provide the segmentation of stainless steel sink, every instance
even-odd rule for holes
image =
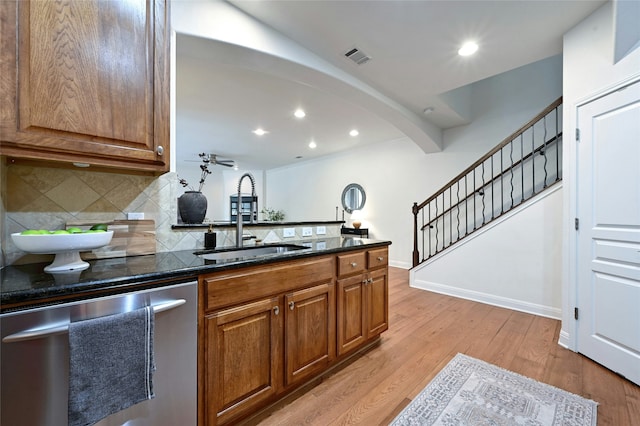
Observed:
[[[300,250],[309,249],[308,247],[289,244],[280,244],[276,245],[256,246],[227,249],[212,251],[206,251],[195,252],[194,254],[206,260],[219,260],[242,259],[252,258],[271,255],[282,254]]]

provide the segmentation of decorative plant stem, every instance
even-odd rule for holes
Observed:
[[[201,173],[200,179],[199,181],[198,192],[201,192],[207,177],[212,172],[208,168],[210,161],[209,157],[206,153],[202,153],[198,155],[202,160],[203,164],[200,165]],[[183,187],[187,187],[191,190],[194,191],[193,187],[183,178],[179,178],[179,182]]]

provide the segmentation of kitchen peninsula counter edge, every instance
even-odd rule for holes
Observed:
[[[87,270],[60,274],[45,273],[43,269],[48,263],[40,263],[6,266],[0,270],[0,314],[26,310],[35,308],[146,289],[163,287],[194,280],[200,275],[223,270],[239,269],[252,266],[371,248],[388,246],[392,242],[368,239],[339,237],[319,240],[293,241],[287,243],[305,245],[308,249],[246,259],[206,260],[194,254],[202,249],[168,252],[161,252],[149,255],[93,260],[89,260],[90,266]]]

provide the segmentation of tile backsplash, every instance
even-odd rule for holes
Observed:
[[[172,172],[157,177],[98,172],[79,169],[37,167],[0,162],[0,235],[2,242],[2,255],[0,259],[0,267],[13,264],[50,261],[54,256],[28,254],[18,249],[12,242],[10,234],[28,229],[63,229],[67,222],[90,221],[109,221],[127,219],[127,212],[144,213],[144,218],[155,220],[156,252],[180,250],[191,250],[203,247],[205,229],[191,230],[172,230],[171,225],[177,222],[177,198],[183,191],[176,174]],[[245,226],[245,233],[256,237],[245,244],[255,244],[256,239],[265,243],[286,242],[290,240],[327,238],[340,236],[340,223],[324,226],[326,233],[320,236],[302,237],[302,226],[294,226],[294,235],[290,238],[283,235],[283,224],[274,223],[273,227],[257,227]],[[235,246],[235,228],[215,227],[218,247]]]
[[[2,261],[3,265],[43,261],[50,257],[28,255],[16,248],[9,235],[27,229],[63,229],[67,221],[108,221],[127,218],[128,212],[143,212],[146,219],[156,220],[156,252],[195,248],[201,236],[186,232],[171,231],[171,225],[177,221],[177,195],[182,192],[175,173],[167,173],[158,177],[97,172],[84,170],[38,167],[10,164],[4,164],[0,169],[2,180],[0,223],[2,242]]]

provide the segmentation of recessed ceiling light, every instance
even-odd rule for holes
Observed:
[[[306,115],[305,111],[299,108],[294,112],[294,116],[298,118],[304,118]]]
[[[311,141],[308,146],[310,147],[308,148],[315,149],[317,147],[317,143],[316,145],[315,141]]]
[[[354,129],[349,132],[350,136],[355,137],[359,135],[359,131],[355,129]]]
[[[261,128],[258,128],[252,131],[255,135],[262,136],[268,133],[268,132]]]
[[[468,56],[473,54],[478,50],[478,46],[475,42],[471,41],[467,42],[466,41],[458,51],[459,56]]]
[[[238,165],[236,163],[233,167],[234,172],[235,171],[238,171],[239,169]]]

